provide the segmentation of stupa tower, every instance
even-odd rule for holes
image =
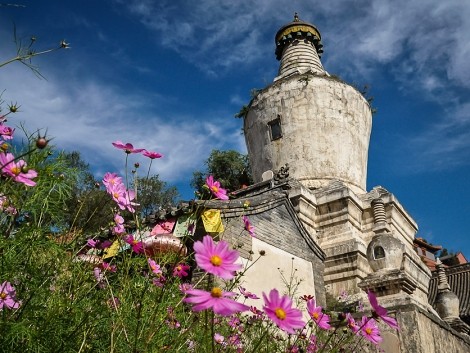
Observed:
[[[277,58],[280,62],[279,72],[273,83],[262,90],[253,100],[244,121],[245,137],[255,182],[261,181],[262,173],[268,170],[278,170],[287,163],[289,167],[289,175],[297,179],[305,186],[311,189],[322,187],[334,180],[339,180],[356,192],[364,193],[366,188],[367,158],[372,119],[370,106],[361,93],[351,86],[329,75],[324,69],[320,59],[323,49],[320,32],[314,25],[303,21],[295,14],[293,21],[280,28],[275,37]]]

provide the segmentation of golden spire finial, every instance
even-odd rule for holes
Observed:
[[[294,22],[299,22],[300,21],[299,18],[298,14],[296,11],[294,14]]]

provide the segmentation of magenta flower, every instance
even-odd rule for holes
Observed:
[[[347,325],[351,330],[353,333],[357,333],[358,332],[360,328],[359,326],[353,317],[350,313],[346,313],[346,317]]]
[[[254,227],[251,223],[248,217],[247,216],[243,216],[242,219],[244,223],[244,227],[247,232],[248,230],[248,232],[252,237],[256,237],[254,231]]]
[[[0,170],[2,174],[11,177],[15,181],[24,184],[28,186],[34,186],[37,184],[30,179],[37,177],[37,172],[31,169],[28,169],[25,160],[20,160],[15,163],[15,158],[13,154],[9,153],[0,153]]]
[[[145,150],[143,149],[135,149],[131,143],[127,143],[125,144],[120,141],[116,141],[112,143],[113,146],[117,148],[126,151],[124,152],[128,154],[135,153],[139,153]]]
[[[104,263],[101,263],[101,267],[106,271],[115,273],[117,270],[117,266],[115,265],[110,264],[106,262],[102,262]]]
[[[282,330],[290,334],[294,334],[296,329],[300,329],[304,327],[305,323],[302,319],[302,311],[292,307],[292,300],[286,295],[280,297],[278,292],[276,289],[272,289],[269,294],[269,298],[263,291],[263,297],[265,302],[264,311],[271,320]]]
[[[102,249],[106,249],[110,247],[113,243],[113,242],[109,240],[105,240],[101,242],[100,247]]]
[[[219,182],[214,180],[212,175],[211,175],[207,177],[205,186],[206,185],[207,186],[213,195],[217,198],[221,200],[228,200],[229,198],[227,195],[227,190],[222,188]]]
[[[218,243],[214,243],[212,237],[208,235],[205,235],[202,241],[198,241],[194,243],[195,258],[198,266],[207,272],[215,275],[224,279],[232,279],[234,276],[234,272],[242,268],[242,264],[235,264],[239,256],[237,251],[229,249],[229,244],[224,241],[219,241]]]
[[[144,253],[143,241],[139,241],[132,236],[134,235],[129,235],[125,237],[124,236],[124,241],[130,245],[131,245],[132,249],[135,253]]]
[[[320,306],[316,306],[316,302],[315,299],[312,299],[307,302],[307,310],[310,316],[320,328],[327,330],[331,328],[329,321],[330,319],[328,315],[323,313],[322,311],[322,307]]]
[[[20,304],[21,303],[16,300],[16,291],[14,287],[12,286],[10,282],[4,281],[0,286],[0,312],[5,307],[9,309],[15,309],[19,308]]]
[[[148,151],[144,149],[142,153],[145,156],[151,159],[157,159],[162,157],[164,156],[159,153],[150,151]]]
[[[373,310],[373,316],[376,318],[380,317],[387,325],[394,329],[399,329],[398,323],[397,323],[396,319],[393,318],[389,316],[387,316],[387,310],[383,307],[379,305],[376,296],[373,292],[369,290],[368,293],[368,298]]]
[[[238,287],[238,288],[240,292],[245,298],[254,299],[260,299],[257,295],[252,293],[248,291],[243,287]]]
[[[148,258],[148,264],[150,268],[155,275],[161,275],[162,273],[161,267],[152,259],[150,258]]]
[[[13,134],[15,129],[13,129],[10,127],[0,124],[0,137],[4,138],[5,140],[9,140],[13,139]]]
[[[230,292],[224,292],[219,287],[215,287],[209,292],[196,289],[186,291],[186,295],[190,295],[183,300],[189,303],[194,304],[192,310],[196,312],[212,308],[215,313],[225,316],[231,315],[235,313],[249,310],[249,307],[230,298],[236,296],[236,293]]]
[[[375,321],[365,316],[362,317],[361,328],[361,335],[364,337],[369,341],[377,345],[379,343],[382,341],[382,337],[380,336],[380,332]]]
[[[188,272],[187,272],[190,268],[191,267],[186,264],[179,264],[173,268],[173,276],[178,276],[176,277],[182,278],[188,276]]]

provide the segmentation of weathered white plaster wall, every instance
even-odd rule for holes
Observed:
[[[263,292],[268,293],[271,289],[276,288],[281,293],[287,293],[286,284],[283,282],[280,271],[288,281],[293,272],[294,283],[300,281],[296,295],[302,295],[306,294],[315,295],[313,271],[311,262],[302,259],[276,247],[270,245],[258,239],[253,238],[252,249],[254,253],[253,258],[258,258],[259,251],[264,251],[265,255],[260,258],[245,274],[242,278],[242,286],[251,292],[256,294],[261,298]],[[263,302],[259,300],[247,300],[247,305],[253,305],[260,308]],[[243,259],[243,264],[251,265],[255,261],[250,261]]]
[[[368,103],[356,89],[340,81],[324,75],[295,75],[279,80],[264,90],[255,98],[245,119],[245,136],[255,181],[261,181],[261,174],[268,169],[277,170],[287,163],[290,167],[290,176],[295,178],[308,188],[316,188],[325,186],[332,180],[336,179],[342,181],[356,192],[365,192],[369,141],[372,121],[371,111]],[[272,142],[269,123],[277,118],[281,119],[282,137]]]

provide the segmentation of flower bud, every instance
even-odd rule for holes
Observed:
[[[44,149],[47,145],[49,141],[44,137],[41,137],[39,135],[36,141],[36,147],[39,149]]]

